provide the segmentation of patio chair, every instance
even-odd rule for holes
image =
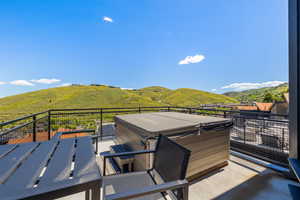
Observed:
[[[130,173],[107,176],[103,176],[102,189],[103,200],[119,200],[124,199],[147,200],[159,200],[168,198],[180,200],[188,200],[188,183],[185,179],[190,153],[190,151],[164,136],[159,136],[155,150],[146,150],[131,152],[117,153],[113,154],[107,152],[99,154],[104,158],[103,170],[105,170],[106,160],[108,158],[118,157],[122,156],[143,154],[150,153],[154,153],[153,167],[145,171],[134,172]]]

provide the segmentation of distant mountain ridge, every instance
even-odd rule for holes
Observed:
[[[132,90],[123,89],[121,88],[101,85],[97,86],[73,85],[74,86],[59,87],[40,90],[3,98],[0,98],[0,113],[9,113],[15,117],[20,113],[24,113],[28,114],[55,108],[80,108],[103,107],[123,107],[146,106],[199,106],[200,104],[217,103],[234,103],[238,100],[226,96],[189,88],[183,88],[172,90],[167,88],[156,86]]]
[[[288,85],[289,84],[285,83],[278,86],[272,87],[268,87],[257,89],[252,89],[239,92],[227,92],[222,95],[224,95],[234,98],[241,102],[262,102],[264,101],[267,94],[272,96],[272,100],[275,101],[282,101],[283,99],[283,94],[288,92]]]

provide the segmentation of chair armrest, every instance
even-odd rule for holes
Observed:
[[[156,185],[149,186],[142,188],[139,189],[135,191],[128,191],[126,192],[109,195],[108,194],[105,198],[105,200],[125,200],[133,198],[136,198],[151,194],[163,192],[168,190],[172,190],[188,187],[188,181],[184,180],[176,180],[178,181],[174,181]],[[184,192],[188,192],[186,188],[186,191]],[[186,197],[188,196],[186,195],[185,195]]]
[[[289,164],[296,177],[298,180],[299,183],[300,181],[300,160],[291,158],[288,159],[289,163]]]
[[[103,157],[103,166],[102,171],[103,169],[103,174],[101,175],[105,176],[106,174],[106,160],[107,158],[122,157],[120,156],[136,155],[150,153],[155,153],[155,150],[143,150],[139,151],[126,152],[118,153],[111,153],[108,151],[99,153],[101,154],[99,155]]]
[[[91,137],[93,140],[99,138],[100,136],[96,134],[97,135],[91,135]]]
[[[139,151],[134,151],[128,152],[116,153],[104,152],[100,153],[100,156],[103,156],[105,160],[107,158],[119,157],[123,156],[136,155],[150,153],[155,153],[155,150],[141,150]]]

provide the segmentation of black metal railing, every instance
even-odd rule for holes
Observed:
[[[286,165],[289,151],[289,133],[287,116],[283,115],[275,115],[270,113],[252,112],[244,112],[229,110],[182,107],[164,106],[160,107],[144,107],[112,108],[96,108],[74,109],[54,109],[13,120],[0,123],[0,142],[3,144],[18,142],[29,142],[49,140],[56,132],[89,129],[93,129],[100,139],[109,136],[114,136],[114,130],[113,117],[117,115],[133,113],[155,112],[166,111],[181,112],[200,115],[205,115],[229,118],[233,120],[233,127],[231,130],[231,148],[236,151],[252,155],[268,161],[283,165]]]
[[[12,120],[0,123],[0,144],[15,143],[29,142],[44,141],[49,139],[50,137],[48,135],[50,132],[51,127],[48,118],[49,118],[48,111],[37,113],[36,113]]]

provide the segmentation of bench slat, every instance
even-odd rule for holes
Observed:
[[[69,139],[59,140],[60,143],[58,145],[56,151],[55,151],[53,156],[50,161],[44,174],[41,178],[39,183],[38,186],[46,186],[50,184],[68,179],[71,172],[71,165],[75,149],[74,144],[75,146],[75,138],[73,138]]]
[[[93,174],[95,175],[95,179],[100,177],[100,174],[99,169],[96,162],[96,158],[95,154],[93,150],[92,139],[89,137],[82,137],[77,139],[77,145],[75,157],[75,163],[73,175],[74,178],[79,178],[82,176],[89,174]]]
[[[53,140],[51,141],[44,142],[39,145],[39,146],[30,156],[18,169],[5,183],[5,186],[9,189],[23,189],[32,188],[34,185],[37,179],[46,165],[58,142],[57,140]]]
[[[38,144],[39,143],[24,143],[26,144],[21,144],[11,152],[9,153],[1,159],[0,160],[0,183],[2,184],[11,174],[25,158],[27,158],[34,149]]]
[[[17,145],[15,144],[8,144],[6,145],[1,145],[0,148],[0,158],[4,157],[4,156],[14,149]]]

